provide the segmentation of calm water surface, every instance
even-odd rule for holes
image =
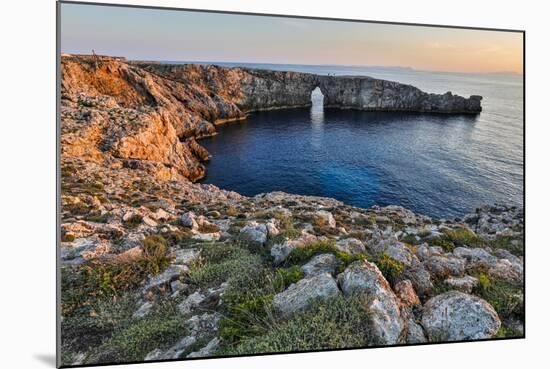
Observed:
[[[523,206],[523,87],[522,76],[504,75],[483,75],[425,72],[393,68],[379,68],[281,65],[253,65],[265,69],[294,70],[319,74],[354,75],[367,75],[414,85],[428,92],[443,93],[448,91],[465,96],[476,94],[483,95],[483,112],[478,116],[412,114],[323,109],[321,94],[314,91],[312,109],[292,109],[252,113],[245,122],[219,126],[219,135],[200,141],[212,155],[204,182],[247,195],[273,191],[332,197],[359,207],[395,204],[407,207],[419,213],[440,217],[461,216],[484,204],[501,203]]]

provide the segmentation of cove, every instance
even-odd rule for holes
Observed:
[[[487,127],[476,116],[386,112],[372,112],[324,108],[316,99],[314,91],[312,108],[297,108],[250,113],[246,121],[218,126],[218,135],[200,141],[213,157],[207,165],[207,177],[202,181],[249,196],[272,191],[281,191],[298,194],[331,197],[359,207],[401,205],[421,214],[448,218],[459,217],[484,204],[521,202],[521,169],[492,155],[496,145],[506,150],[506,140],[492,139],[493,135],[484,133]]]

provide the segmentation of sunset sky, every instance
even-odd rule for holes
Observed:
[[[510,72],[523,73],[523,37],[522,33],[441,28],[288,18],[149,9],[98,6],[64,3],[61,7],[61,48],[64,53],[91,53],[92,48],[99,54],[123,56],[129,59],[176,61],[244,62],[257,63],[351,65],[409,67],[422,70],[461,72]]]

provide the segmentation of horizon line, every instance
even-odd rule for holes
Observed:
[[[418,72],[443,73],[465,74],[484,75],[503,75],[524,76],[523,72],[509,71],[477,72],[456,71],[444,70],[440,70],[418,69],[412,66],[384,65],[371,65],[349,64],[329,64],[289,63],[263,62],[243,61],[204,60],[182,60],[156,59],[144,58],[146,59],[136,58],[130,58],[120,55],[98,54],[96,56],[115,57],[119,57],[130,61],[139,62],[160,62],[168,64],[171,63],[194,64],[209,64],[213,65],[217,63],[236,64],[248,64],[271,65],[307,66],[320,67],[327,67],[331,66],[340,67],[365,68],[376,68],[403,69]],[[65,52],[61,51],[61,54],[93,56],[93,54],[88,54]]]

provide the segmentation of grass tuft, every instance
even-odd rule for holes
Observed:
[[[361,347],[367,346],[371,342],[368,323],[366,318],[365,303],[360,296],[345,297],[340,295],[323,302],[319,302],[306,312],[299,313],[287,321],[280,321],[271,326],[270,330],[261,335],[245,338],[236,342],[225,342],[220,353],[228,355],[242,355],[275,352],[282,352]]]
[[[394,259],[386,253],[384,253],[374,261],[374,262],[380,270],[388,282],[393,285],[396,281],[399,276],[402,272],[404,268],[404,264]]]

